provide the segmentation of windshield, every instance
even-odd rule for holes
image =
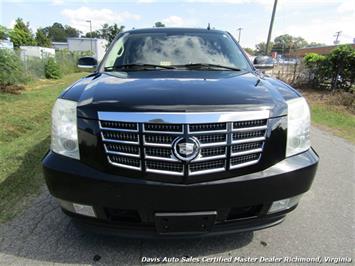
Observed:
[[[213,67],[220,66],[228,67],[235,70],[250,70],[250,66],[243,54],[232,38],[227,33],[219,32],[173,32],[153,32],[148,33],[126,33],[117,40],[109,52],[103,64],[104,69],[118,69],[124,66],[135,66],[139,65],[160,67],[163,69],[172,69],[169,66],[183,67],[188,65],[211,66]],[[218,70],[227,70],[225,68]]]

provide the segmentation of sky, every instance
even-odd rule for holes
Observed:
[[[99,29],[103,23],[124,25],[126,29],[152,27],[157,20],[170,27],[207,27],[208,23],[214,28],[228,31],[238,38],[238,28],[242,28],[240,42],[243,47],[255,48],[255,44],[266,40],[272,11],[273,0],[190,0],[170,1],[148,0],[121,1],[105,0],[101,1],[95,0],[39,0],[35,1],[17,0],[0,0],[0,24],[9,28],[13,27],[16,18],[20,17],[29,22],[33,31],[40,27],[51,25],[56,21],[77,28],[84,33],[90,30],[87,20],[91,20],[93,30]],[[318,42],[331,45],[335,39],[334,35],[337,31],[341,31],[340,38],[340,43],[353,43],[355,36],[355,0],[279,0],[276,13],[272,38],[282,34],[288,34],[305,38],[309,42]]]

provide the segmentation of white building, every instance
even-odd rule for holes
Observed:
[[[56,50],[61,50],[68,49],[68,43],[66,42],[52,42],[52,47]]]
[[[104,39],[90,38],[67,38],[67,43],[63,42],[53,42],[52,45],[54,49],[58,50],[69,49],[67,50],[72,51],[85,52],[92,51],[92,56],[96,58],[99,62],[102,59],[106,51],[106,48],[108,44],[108,41]]]
[[[44,58],[49,57],[54,57],[55,55],[55,49],[51,48],[35,46],[20,46],[20,55],[23,60],[27,59],[30,57]]]

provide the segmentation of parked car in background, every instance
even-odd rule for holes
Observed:
[[[50,149],[43,159],[43,170],[50,193],[58,200],[64,212],[89,229],[132,237],[157,237],[206,236],[261,229],[276,225],[283,221],[287,213],[295,209],[302,196],[311,186],[319,160],[310,143],[310,114],[308,105],[299,92],[283,82],[263,75],[255,68],[230,33],[218,30],[177,28],[153,28],[133,30],[118,34],[98,67],[96,59],[88,57],[79,60],[79,66],[95,69],[93,73],[73,84],[58,97],[52,112],[52,136]],[[255,58],[256,67],[269,68],[274,62],[268,58]]]

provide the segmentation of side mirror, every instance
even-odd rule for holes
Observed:
[[[97,67],[98,63],[98,62],[95,58],[91,57],[82,57],[78,59],[77,65],[79,68],[92,69]]]
[[[258,56],[254,59],[253,63],[255,67],[255,68],[260,69],[272,69],[274,66],[273,58],[269,56]]]

